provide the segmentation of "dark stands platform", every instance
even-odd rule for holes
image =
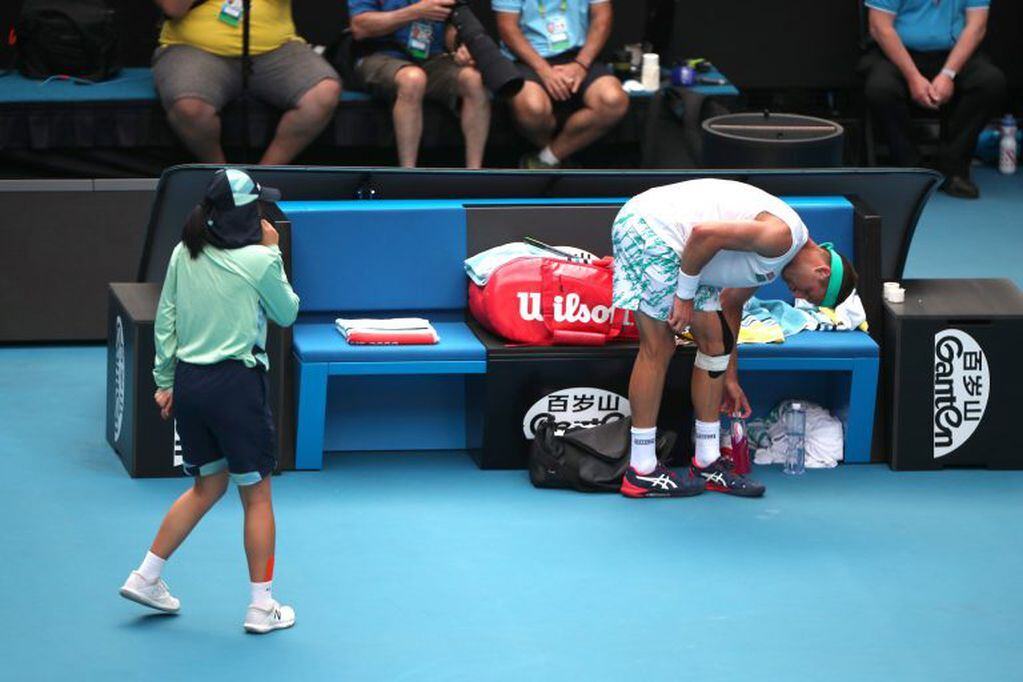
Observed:
[[[701,3],[694,0],[615,0],[615,25],[605,57],[622,44],[651,40],[666,66],[676,57],[702,56],[711,59],[743,93],[742,108],[819,115],[846,126],[846,163],[863,165],[864,109],[855,67],[867,38],[863,27],[862,0],[793,0],[783,3],[752,3],[742,0]],[[191,160],[167,128],[163,113],[150,94],[143,98],[110,85],[73,87],[75,102],[4,97],[11,84],[0,77],[0,177],[154,177],[165,167]],[[331,165],[393,165],[393,136],[387,109],[350,90],[333,124],[297,163]],[[1020,113],[1023,108],[1023,4],[1012,0],[993,0],[984,48],[1007,75],[1011,89],[1007,110]],[[635,99],[627,119],[600,144],[580,154],[577,160],[585,167],[649,167],[649,155],[640,151],[651,110],[649,98]],[[160,15],[153,1],[110,0],[119,13],[126,65],[147,68],[157,40]],[[312,44],[330,45],[348,22],[345,0],[310,0],[293,4],[297,31]],[[460,135],[455,118],[438,107],[427,106],[421,163],[427,166],[458,166],[462,161]],[[505,109],[495,108],[487,166],[513,167],[525,144],[511,128]],[[242,153],[237,106],[225,111],[228,157],[237,162],[253,161]],[[251,121],[250,139],[257,149],[268,140],[278,116],[257,106]],[[489,0],[472,0],[471,6],[493,32],[494,22]],[[0,27],[12,26],[20,6],[18,1],[0,6]],[[136,89],[145,88],[142,72],[128,72]],[[685,167],[683,163],[665,164],[657,157],[655,167]],[[778,35],[799,35],[799,40],[776,40]],[[0,68],[10,61],[0,54]]]
[[[148,67],[158,40],[160,13],[153,1],[109,0],[118,12],[126,69],[117,82],[83,86],[65,82],[20,83],[18,78],[0,76],[0,178],[65,178],[156,177],[169,166],[193,161],[168,128],[162,107],[156,100]],[[335,120],[323,134],[296,162],[321,165],[392,165],[397,163],[389,108],[346,86]],[[627,117],[602,143],[577,156],[582,165],[592,167],[635,167],[641,164],[639,146],[649,97],[636,98]],[[464,162],[464,150],[457,119],[443,108],[426,103],[420,165],[460,167]],[[330,45],[348,24],[347,0],[306,0],[292,4],[298,33],[312,45]],[[239,106],[229,106],[224,113],[224,142],[229,159],[237,163],[254,162],[271,137],[280,115],[256,103],[251,109],[249,139],[255,151],[243,150]],[[519,156],[529,147],[515,132],[505,107],[495,106],[485,164],[492,167],[515,167]],[[641,41],[646,31],[647,0],[613,0],[617,11],[614,28],[605,57],[609,57],[613,47]],[[489,0],[472,0],[470,5],[493,36],[497,34]],[[0,27],[14,26],[21,1],[0,5]],[[7,45],[0,47],[0,69],[8,64]]]
[[[166,166],[189,162],[188,154],[171,131],[154,89],[151,71],[146,66],[127,68],[114,80],[93,84],[82,84],[67,80],[33,81],[12,73],[0,77],[0,177],[120,177],[158,176]],[[395,164],[394,136],[389,107],[356,90],[345,90],[333,120],[325,131],[297,161],[338,165]],[[649,95],[633,96],[629,114],[598,146],[580,157],[606,167],[639,165],[639,146]],[[464,149],[457,117],[443,108],[428,102],[425,107],[421,161],[426,165],[459,166],[464,163]],[[235,103],[224,111],[223,144],[234,161],[254,160],[271,139],[280,114],[254,100],[250,106],[249,135],[252,151],[244,152],[241,108]],[[499,104],[494,106],[486,165],[515,167],[519,155],[530,147],[516,134],[507,108]]]

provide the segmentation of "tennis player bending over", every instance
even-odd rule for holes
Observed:
[[[854,292],[857,276],[851,264],[828,244],[814,244],[798,214],[780,199],[753,186],[729,180],[699,179],[651,189],[629,200],[617,215],[612,230],[614,258],[614,306],[635,312],[641,343],[630,380],[629,395],[633,419],[630,466],[623,478],[621,492],[628,497],[686,497],[708,490],[749,497],[762,496],[766,488],[748,477],[737,475],[719,455],[719,413],[750,414],[749,403],[738,381],[736,343],[744,304],[757,288],[781,276],[795,296],[826,307],[834,307]],[[675,338],[689,328],[698,346],[691,388],[695,419],[696,450],[687,475],[681,477],[659,463],[655,456],[656,425],[667,369],[676,348]]]

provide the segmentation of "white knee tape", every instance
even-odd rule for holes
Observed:
[[[697,351],[695,361],[695,367],[706,370],[709,372],[725,372],[728,367],[730,356],[729,354],[713,356],[705,354],[701,351]]]

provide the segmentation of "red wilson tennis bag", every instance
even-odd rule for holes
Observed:
[[[639,336],[631,313],[612,309],[612,275],[613,259],[609,257],[590,263],[580,263],[551,258],[525,257],[512,260],[496,269],[483,288],[470,281],[469,306],[473,317],[489,331],[510,341],[530,345],[601,345],[613,339],[634,340]]]

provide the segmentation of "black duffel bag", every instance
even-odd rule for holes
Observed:
[[[119,37],[115,11],[103,0],[25,0],[15,27],[15,65],[19,72],[27,78],[41,79],[63,75],[94,81],[102,81],[115,76],[122,68]]]
[[[622,419],[591,428],[578,427],[570,429],[560,436],[556,435],[556,421],[549,418],[537,426],[529,461],[530,481],[537,488],[563,488],[586,492],[618,492],[630,459],[631,435],[631,419]],[[655,448],[659,459],[666,460],[678,436],[673,431],[658,432]]]

